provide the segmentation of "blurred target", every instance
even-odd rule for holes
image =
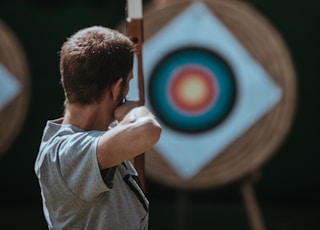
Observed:
[[[18,39],[15,34],[4,22],[0,20],[0,92],[0,119],[0,155],[5,153],[16,137],[20,130],[26,115],[27,108],[29,100],[29,71],[23,49]]]
[[[290,56],[282,39],[267,20],[246,3],[238,1],[207,0],[202,2],[180,1],[159,7],[152,5],[145,11],[145,38],[144,53],[146,80],[149,80],[147,106],[151,106],[163,122],[167,119],[176,119],[170,123],[166,120],[162,138],[157,146],[146,157],[146,171],[148,176],[171,186],[183,188],[193,188],[214,187],[242,177],[246,174],[260,167],[274,153],[274,149],[280,144],[288,130],[293,116],[295,96],[295,75]],[[211,110],[218,113],[205,130],[193,125],[194,134],[186,129],[179,122],[191,129],[191,119],[186,122],[182,118],[198,118]],[[200,56],[206,56],[207,62],[198,61]],[[218,106],[219,96],[224,99],[221,107]],[[166,103],[166,108],[161,110],[156,107]],[[213,63],[219,63],[219,68],[212,69]],[[222,83],[221,75],[229,84]],[[183,51],[188,58],[180,57]],[[218,70],[228,70],[220,75]],[[171,76],[168,81],[164,75]],[[213,100],[207,100],[210,94]],[[165,82],[159,87],[161,81]]]
[[[158,143],[146,155],[146,175],[164,184],[185,189],[196,189],[220,186],[241,178],[259,168],[270,158],[286,135],[290,127],[295,107],[295,74],[289,53],[281,37],[268,21],[252,7],[243,1],[230,1],[214,0],[196,1],[186,0],[160,5],[154,4],[146,5],[144,13],[144,38],[143,55],[147,97],[146,106],[152,108],[163,127],[163,133]],[[128,97],[136,100],[137,81],[132,81]],[[122,31],[126,28],[122,24]]]
[[[148,87],[149,91],[148,94],[151,105],[158,116],[167,126],[178,131],[192,133],[202,132],[210,129],[216,126],[227,117],[233,106],[236,92],[235,79],[234,75],[230,67],[222,58],[212,51],[199,47],[186,47],[171,52],[161,60],[158,63],[152,71]],[[163,94],[163,98],[158,96]]]

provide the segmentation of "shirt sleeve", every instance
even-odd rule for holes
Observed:
[[[58,154],[60,165],[60,172],[67,185],[71,191],[85,201],[92,201],[96,199],[100,193],[110,190],[104,182],[99,168],[96,154],[97,146],[99,139],[102,134],[102,132],[93,131],[95,132],[77,133],[65,136],[61,141],[61,143],[58,149]]]

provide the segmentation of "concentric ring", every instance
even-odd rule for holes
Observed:
[[[192,46],[190,47],[184,47],[170,52],[160,60],[151,72],[148,88],[149,101],[153,109],[161,121],[169,127],[175,130],[190,133],[197,133],[209,130],[218,125],[228,116],[232,109],[236,98],[236,84],[234,75],[232,70],[225,60],[216,53],[205,48]]]

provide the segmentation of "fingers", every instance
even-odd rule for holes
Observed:
[[[138,107],[138,103],[135,101],[127,101],[127,100],[125,101],[115,109],[114,114],[115,119],[119,122],[122,121],[122,120],[129,111],[131,111],[133,108]]]

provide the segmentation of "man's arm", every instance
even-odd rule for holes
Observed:
[[[119,121],[118,125],[103,135],[98,142],[97,155],[99,166],[102,169],[114,166],[126,160],[132,159],[136,156],[149,150],[159,140],[161,132],[161,128],[154,116],[147,108],[143,107],[130,108],[131,104],[127,102],[129,105],[125,105],[119,106],[119,109],[115,111],[115,118]]]

